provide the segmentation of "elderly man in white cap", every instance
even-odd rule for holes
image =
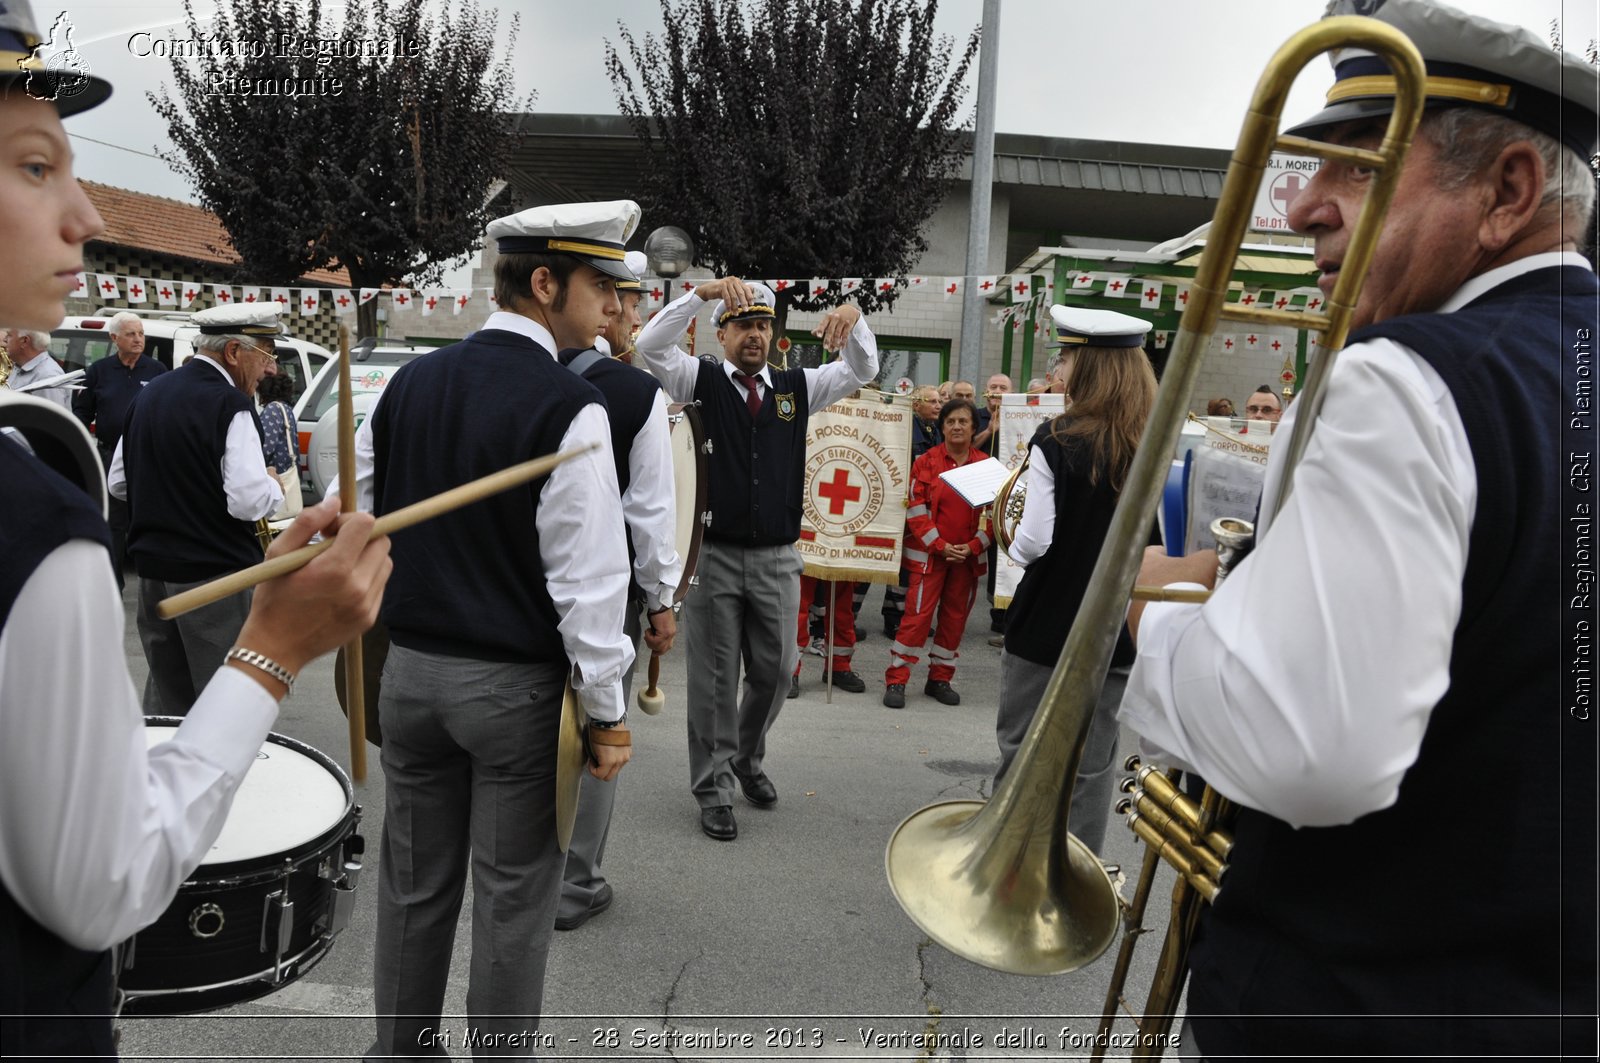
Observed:
[[[1137,656],[1121,719],[1240,806],[1228,870],[1191,949],[1186,1050],[1219,1056],[1594,1058],[1596,1050],[1596,736],[1586,671],[1595,613],[1577,560],[1592,536],[1592,486],[1583,467],[1594,448],[1593,408],[1574,401],[1591,364],[1600,288],[1579,247],[1591,233],[1600,73],[1533,32],[1416,0],[1337,1],[1333,14],[1369,13],[1407,33],[1428,63],[1427,104],[1354,314],[1356,328],[1332,370],[1314,432],[1290,479],[1281,445],[1269,457],[1256,545],[1205,605],[1133,604]],[[1324,294],[1337,281],[1372,169],[1343,160],[1326,162],[1288,208],[1290,225],[1313,238]],[[1338,53],[1328,108],[1290,133],[1375,149],[1394,104],[1395,79],[1373,55]],[[1141,584],[1213,584],[1215,557],[1171,558],[1147,554]],[[1278,434],[1302,429],[1303,400],[1286,411]]]
[[[411,361],[393,376],[356,437],[358,498],[379,516],[520,461],[557,451],[593,447],[535,483],[395,535],[394,570],[382,614],[392,639],[379,704],[386,792],[375,953],[376,1058],[435,1057],[456,926],[469,866],[474,894],[470,976],[466,998],[471,1025],[504,1051],[530,1054],[527,1032],[537,1028],[564,862],[555,834],[555,761],[564,688],[569,678],[588,722],[596,777],[613,781],[632,753],[621,680],[635,653],[624,624],[631,570],[605,400],[595,386],[556,360],[562,350],[590,348],[621,312],[615,283],[634,279],[623,258],[640,213],[631,200],[542,206],[491,222],[487,232],[500,254],[493,269],[498,310],[468,339]]]
[[[689,661],[688,732],[692,792],[700,808],[702,831],[715,840],[733,840],[738,832],[731,805],[736,782],[753,806],[766,809],[777,803],[777,790],[763,769],[765,737],[785,699],[798,657],[796,635],[802,563],[796,550],[804,480],[805,430],[809,415],[844,397],[878,374],[877,344],[855,305],[830,309],[815,330],[828,350],[843,350],[843,356],[818,369],[775,369],[768,365],[776,301],[769,288],[728,276],[702,285],[659,312],[639,335],[636,348],[676,402],[698,401],[712,446],[709,502],[712,514],[697,568],[699,586],[685,621]],[[719,362],[695,359],[674,344],[709,299],[724,358]],[[741,661],[745,672],[742,698],[738,687]]]
[[[263,549],[255,525],[281,505],[284,492],[263,457],[261,427],[252,399],[260,379],[276,372],[273,338],[281,331],[275,304],[215,307],[193,315],[200,332],[196,355],[177,371],[158,376],[141,389],[131,407],[108,474],[109,491],[129,504],[128,553],[139,580],[138,624],[151,678],[146,690],[146,714],[185,715],[234,642],[250,609],[250,593],[239,594],[172,620],[161,620],[154,608],[165,597],[260,561]]]
[[[646,262],[643,252],[628,251],[625,261],[636,279],[616,281],[622,311],[590,350],[566,349],[558,359],[598,389],[606,400],[615,468],[628,535],[633,570],[624,633],[635,646],[642,635],[651,653],[664,654],[672,648],[677,629],[675,600],[684,567],[675,547],[676,506],[666,401],[659,383],[647,372],[622,361],[621,354],[630,351],[633,331],[641,324],[638,311]],[[573,930],[610,907],[615,894],[602,869],[617,784],[587,773],[582,780],[577,814],[568,848],[555,929]],[[625,704],[630,693],[635,666],[630,665],[622,677]]]

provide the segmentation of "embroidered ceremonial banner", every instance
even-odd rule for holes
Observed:
[[[1060,414],[1065,408],[1064,396],[1056,394],[1028,394],[1010,393],[1002,396],[999,417],[1000,423],[996,436],[1000,444],[991,454],[1014,470],[1026,458],[1028,445],[1039,425]],[[1011,561],[1005,553],[996,549],[994,605],[998,608],[1008,608],[1019,584],[1025,569]]]
[[[907,398],[895,396],[888,404],[870,390],[860,399],[845,399],[809,416],[806,434],[807,452],[801,533],[797,547],[804,562],[805,574],[822,579],[898,583],[911,464],[911,405]]]

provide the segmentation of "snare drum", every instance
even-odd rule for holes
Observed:
[[[116,964],[124,1014],[179,1014],[209,1010],[267,995],[307,972],[326,954],[351,917],[365,840],[356,832],[362,810],[354,804],[352,784],[335,762],[308,744],[270,733],[234,798],[225,823],[210,852],[161,917],[119,947]],[[151,747],[172,738],[182,720],[174,717],[147,717],[147,739]]]
[[[669,414],[671,451],[674,474],[676,518],[676,550],[683,563],[683,576],[679,581],[674,602],[682,602],[697,579],[694,575],[705,530],[710,523],[708,466],[711,443],[706,437],[697,403],[690,403]]]

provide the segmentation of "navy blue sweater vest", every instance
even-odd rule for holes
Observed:
[[[1595,276],[1582,269],[1547,269],[1513,278],[1454,314],[1405,316],[1352,334],[1351,343],[1384,336],[1415,350],[1444,378],[1465,426],[1476,471],[1478,494],[1446,694],[1433,711],[1417,760],[1404,777],[1396,804],[1343,827],[1296,829],[1257,811],[1239,815],[1228,876],[1194,946],[1189,1008],[1200,1049],[1209,1056],[1315,1051],[1334,1055],[1547,1055],[1595,1044],[1592,1017],[1564,1030],[1555,1013],[1592,1013],[1595,997],[1594,731],[1584,726],[1575,750],[1559,697],[1561,491],[1564,481],[1562,368],[1578,330],[1596,330]],[[1391,601],[1373,602],[1373,609],[1405,609],[1403,580]]]
[[[28,915],[4,886],[0,884],[0,1017],[0,1055],[6,1058],[111,1055],[114,1050],[111,1039],[112,974],[109,952],[91,952],[74,948]],[[81,491],[8,440],[0,437],[0,484],[4,484],[5,504],[0,510],[0,630],[4,629],[19,593],[45,557],[71,539],[85,539],[102,545],[109,566],[110,535],[106,525]],[[28,711],[48,711],[48,706],[30,706]],[[57,1020],[40,1016],[68,1016]]]
[[[222,471],[228,427],[238,412],[250,412],[259,439],[261,429],[251,401],[212,365],[194,358],[175,371],[162,374],[144,387],[130,410],[122,444],[130,517],[128,550],[140,577],[180,582],[207,580],[261,562],[262,553],[253,522],[229,515]]]
[[[772,382],[753,421],[744,395],[729,379],[721,363],[700,362],[693,395],[700,404],[707,435],[711,442],[709,503],[713,519],[706,536],[715,540],[750,546],[788,545],[799,539],[804,487],[805,431],[809,413],[808,396],[803,369],[770,370]]]
[[[1091,483],[1092,453],[1088,441],[1076,436],[1057,441],[1048,421],[1035,432],[1029,447],[1038,447],[1054,476],[1056,514],[1051,544],[1042,556],[1027,567],[1007,614],[1005,651],[1033,663],[1054,668],[1082,603],[1119,498],[1103,470],[1096,483]],[[1118,637],[1112,665],[1129,665],[1133,659],[1133,647],[1124,627]]]
[[[428,354],[402,367],[391,379],[373,415],[375,512],[381,515],[523,461],[556,452],[574,417],[585,405],[604,402],[594,387],[558,364],[553,354],[522,334],[484,329],[462,342]],[[381,610],[395,644],[422,651],[483,660],[563,663],[567,660],[557,626],[559,617],[546,585],[536,518],[543,478],[394,534],[392,541],[393,570]]]

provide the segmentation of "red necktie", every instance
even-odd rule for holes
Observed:
[[[746,406],[753,419],[759,414],[762,402],[757,392],[758,378],[741,373],[736,372],[733,377],[747,388]]]

